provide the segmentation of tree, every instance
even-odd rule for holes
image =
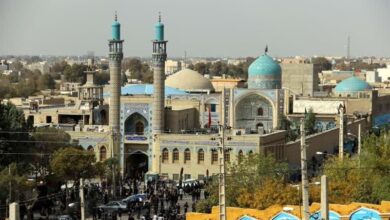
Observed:
[[[323,173],[329,177],[329,199],[331,203],[348,203],[353,202],[378,203],[383,200],[390,200],[390,179],[389,175],[390,167],[390,141],[389,132],[386,132],[379,136],[371,135],[363,139],[361,156],[346,157],[342,160],[336,157],[329,158],[324,162]],[[313,201],[319,201],[319,188],[315,189],[314,187],[312,195]]]
[[[40,175],[40,176],[45,177],[50,173],[50,156],[56,151],[62,148],[71,146],[71,139],[70,135],[62,130],[54,128],[46,127],[36,128],[34,132],[31,133],[31,140],[34,141],[34,146],[32,152],[36,153],[32,159],[31,164],[34,169],[33,171]]]
[[[95,78],[96,84],[101,85],[103,85],[108,84],[108,83],[110,79],[110,75],[108,71],[102,71],[104,72],[99,72],[95,74]]]
[[[0,150],[4,153],[10,153],[10,155],[2,154],[0,156],[0,168],[7,166],[12,162],[17,161],[18,157],[23,162],[23,157],[19,157],[20,156],[14,153],[20,153],[25,151],[29,149],[28,138],[28,134],[27,132],[28,126],[25,120],[23,112],[15,107],[13,104],[7,103],[9,104],[0,104],[0,130],[2,131],[0,134]]]
[[[94,154],[88,151],[82,149],[71,147],[63,148],[55,152],[50,162],[51,167],[54,174],[64,181],[71,180],[78,182],[80,178],[91,178],[94,174],[94,168],[93,163],[95,162],[95,158]]]
[[[14,201],[25,200],[27,196],[26,193],[30,192],[33,187],[33,185],[27,180],[26,176],[22,175],[18,172],[17,166],[14,162],[7,167],[3,168],[0,173],[0,200],[2,204],[5,204],[5,200],[11,195],[11,202]],[[11,184],[11,193],[9,193],[10,187],[9,187]]]
[[[311,107],[307,113],[305,109],[305,120],[304,118],[305,128],[306,130],[309,135],[312,134],[314,134],[316,132],[315,129],[315,125],[316,117],[314,113],[312,108]]]
[[[153,79],[153,73],[150,68],[150,66],[146,63],[142,63],[141,60],[134,58],[130,58],[132,59],[124,60],[122,67],[125,70],[129,70],[131,75],[131,78],[134,79],[140,80],[145,83],[151,83]]]
[[[50,89],[55,89],[55,84],[56,84],[53,78],[50,74],[45,74],[41,76],[38,83],[38,88],[39,90]]]
[[[262,154],[253,154],[240,159],[240,162],[228,165],[226,180],[226,199],[227,206],[247,207],[251,207],[249,199],[256,193],[260,193],[256,190],[272,190],[275,195],[279,189],[274,187],[274,181],[281,181],[281,183],[286,184],[285,179],[288,175],[288,167],[286,163],[277,162],[272,155],[266,156]],[[211,209],[211,206],[218,204],[218,180],[214,179],[206,189],[210,193],[210,197],[205,200],[200,201],[197,206],[197,210],[204,211]],[[264,202],[259,200],[259,204]],[[267,186],[271,187],[266,189]],[[270,195],[272,195],[271,191]]]
[[[67,81],[70,82],[78,82],[82,84],[84,84],[86,80],[86,76],[84,72],[87,70],[87,66],[83,64],[74,64],[71,66],[66,66],[64,70],[64,74]]]
[[[322,57],[315,57],[317,58],[313,58],[312,61],[313,64],[316,64],[321,66],[321,70],[331,70],[332,66],[332,65],[326,58]]]
[[[63,61],[55,63],[51,68],[51,72],[56,73],[63,73],[66,67],[70,66],[69,65],[64,59]]]

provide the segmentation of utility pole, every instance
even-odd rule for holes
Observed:
[[[220,145],[219,148],[219,210],[220,220],[226,220],[226,207],[225,186],[225,148],[224,144],[225,138],[225,113],[224,115],[225,109],[225,91],[223,90],[222,94],[222,98],[223,102],[222,103],[222,124],[219,124]]]
[[[342,105],[340,105],[338,109],[339,113],[339,118],[340,116],[339,123],[339,159],[342,160],[343,160],[344,148],[344,115],[345,107]]]
[[[328,182],[327,177],[326,175],[322,175],[321,178],[321,218],[324,220],[329,220],[329,210],[328,193]]]
[[[84,183],[82,177],[80,180],[80,187],[79,192],[80,200],[81,216],[81,220],[85,220],[85,204],[84,200],[85,202],[84,193]]]
[[[360,157],[361,151],[361,125],[359,122],[358,127],[358,154]]]
[[[10,178],[9,181],[9,204],[11,204],[12,200],[12,181],[11,168],[9,164],[8,169]]]
[[[310,217],[309,204],[308,181],[307,164],[306,143],[305,124],[305,120],[301,118],[300,134],[301,132],[301,172],[302,192],[303,214],[304,220],[309,220]]]

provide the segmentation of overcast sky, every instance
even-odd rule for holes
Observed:
[[[346,56],[347,35],[351,36],[351,56],[390,56],[390,0],[384,0],[266,0],[114,0],[0,0],[0,55],[83,55],[92,50],[97,55],[106,55],[108,50],[107,42],[109,38],[115,10],[117,10],[122,29],[122,37],[124,41],[124,53],[126,57],[131,56],[149,57],[151,53],[151,42],[154,24],[157,20],[158,12],[161,11],[168,41],[168,56],[175,57],[183,56],[186,50],[188,56],[215,57],[234,57],[257,56],[263,53],[266,43],[272,56],[292,56],[301,55],[305,56],[322,55]]]

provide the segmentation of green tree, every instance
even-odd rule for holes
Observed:
[[[50,74],[45,74],[41,76],[38,83],[38,90],[51,89],[55,89],[55,86],[56,84],[53,78]]]
[[[315,57],[317,58],[313,58],[312,61],[313,64],[316,64],[321,66],[321,70],[331,70],[332,66],[332,63],[331,65],[330,61],[323,57]]]
[[[109,84],[108,83],[110,79],[110,76],[108,71],[102,71],[104,72],[99,72],[95,74],[95,78],[96,84],[101,85]]]
[[[31,192],[31,190],[33,186],[27,179],[25,175],[21,174],[18,170],[17,166],[14,162],[7,167],[3,168],[0,172],[0,200],[2,204],[5,204],[5,200],[11,195],[11,202],[16,201],[25,200],[27,196],[27,193]],[[11,194],[10,191],[10,185],[11,187]]]
[[[316,117],[314,113],[312,108],[311,107],[307,113],[305,109],[305,118],[304,122],[305,124],[305,128],[308,134],[314,134],[316,132],[315,129],[315,125]]]
[[[383,200],[390,200],[390,184],[389,180],[390,166],[390,143],[389,132],[386,132],[379,136],[371,135],[364,138],[362,145],[361,155],[359,156],[346,157],[342,160],[336,157],[328,158],[325,162],[323,171],[329,178],[329,197],[331,203],[347,203],[354,202],[377,203]],[[318,193],[313,193],[313,201],[319,201],[319,197],[314,195],[319,195],[319,191]]]
[[[94,154],[90,152],[79,148],[69,147],[67,148],[63,148],[58,150],[54,153],[50,163],[52,170],[56,176],[60,179],[65,181],[70,180],[74,180],[72,181],[78,182],[80,178],[92,178],[95,172],[93,163],[95,162],[95,158]]]
[[[288,175],[288,167],[286,163],[277,162],[272,155],[268,156],[261,154],[252,154],[254,155],[249,155],[240,159],[238,163],[231,164],[228,166],[226,180],[226,202],[228,206],[245,207],[251,207],[245,197],[255,193],[260,189],[265,190],[265,186],[270,186],[273,184],[267,184],[275,180],[281,181],[285,184],[284,180]],[[208,199],[200,201],[197,207],[197,211],[206,211],[218,203],[218,180],[214,179],[208,186],[206,190],[210,193],[210,197]],[[279,189],[272,187],[268,190],[274,190],[274,194]]]
[[[19,157],[14,153],[19,153],[24,152],[29,149],[28,138],[28,134],[27,132],[28,126],[25,120],[23,112],[15,107],[15,106],[9,103],[7,104],[0,104],[0,130],[2,131],[0,134],[0,151],[4,153],[10,153],[10,155],[0,154],[0,168],[6,166],[12,162],[17,161],[18,158],[23,160],[23,157]]]
[[[87,70],[87,66],[83,64],[74,64],[71,66],[66,66],[64,70],[65,79],[69,82],[80,82],[78,83],[84,84],[86,80],[86,76],[84,72]]]
[[[34,132],[31,133],[31,140],[34,141],[34,146],[32,152],[36,153],[32,159],[31,163],[31,167],[33,167],[33,172],[38,174],[43,177],[44,177],[50,173],[50,156],[56,151],[62,148],[71,146],[71,139],[70,135],[62,130],[54,128],[46,127],[36,128]]]
[[[63,73],[66,67],[70,66],[69,65],[64,59],[63,61],[55,63],[51,68],[51,72],[56,73]]]

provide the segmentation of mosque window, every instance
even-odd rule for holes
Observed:
[[[252,156],[253,155],[253,151],[251,149],[248,153],[248,155]]]
[[[212,153],[211,158],[211,162],[212,164],[216,164],[218,161],[218,151],[217,150],[213,150]]]
[[[201,148],[198,152],[198,164],[204,163],[204,150],[202,149]]]
[[[169,152],[167,148],[164,148],[162,154],[162,163],[167,163],[169,159]]]
[[[187,148],[184,152],[184,163],[187,163],[191,161],[191,153],[189,149]]]
[[[230,151],[228,150],[226,150],[224,156],[225,162],[230,162]]]
[[[105,146],[102,146],[100,149],[100,161],[104,161],[107,157],[107,151]]]
[[[212,112],[216,112],[216,104],[210,104],[210,111]]]
[[[172,162],[174,163],[178,163],[179,161],[179,152],[177,148],[176,147],[173,151],[172,156]]]
[[[263,116],[264,112],[262,107],[259,107],[257,110],[257,115],[259,116]]]
[[[136,134],[141,135],[143,135],[144,131],[144,124],[143,123],[139,121],[139,122],[136,123]]]

